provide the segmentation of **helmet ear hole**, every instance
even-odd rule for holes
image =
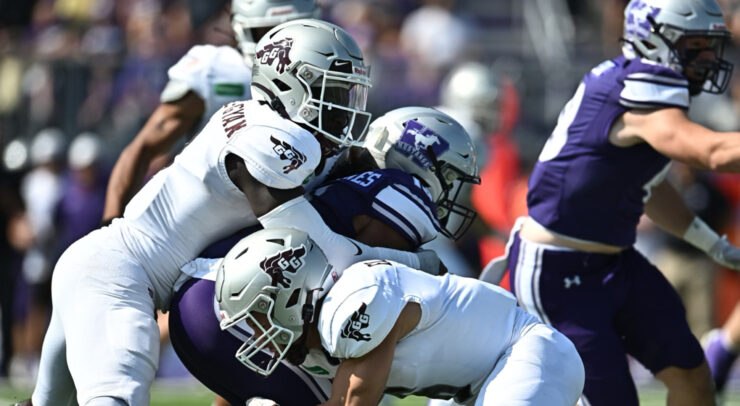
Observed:
[[[273,79],[272,81],[275,85],[280,91],[285,92],[291,90],[290,86],[288,85],[284,82],[279,79]]]
[[[288,308],[293,306],[297,304],[301,289],[297,288],[293,290],[293,291],[285,306]]]

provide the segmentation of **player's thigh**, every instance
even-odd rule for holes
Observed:
[[[591,404],[615,404],[628,405],[637,404],[637,394],[632,380],[620,335],[614,328],[612,320],[625,294],[626,285],[621,267],[623,263],[621,255],[605,255],[549,249],[545,246],[522,241],[511,251],[517,255],[509,260],[515,294],[521,306],[568,337],[576,347],[584,363],[586,374],[585,395],[592,400]]]
[[[159,357],[159,332],[154,316],[154,304],[151,295],[152,287],[145,273],[137,263],[120,251],[102,248],[92,243],[84,252],[97,248],[98,252],[81,263],[73,263],[75,276],[74,290],[68,291],[58,310],[61,316],[66,340],[68,365],[78,391],[78,401],[82,404],[93,398],[109,396],[121,399],[133,405],[149,404],[149,388],[154,377]],[[64,273],[70,275],[70,270],[65,268]]]
[[[570,406],[575,405],[582,392],[584,383],[584,370],[583,365],[574,346],[566,337],[550,327],[542,324],[535,324],[512,345],[505,356],[501,358],[483,386],[476,402],[476,406],[489,405],[535,405]]]
[[[625,267],[629,269],[628,280],[630,289],[622,307],[615,318],[615,325],[618,331],[624,338],[624,343],[626,350],[652,372],[656,373],[669,366],[690,369],[699,366],[704,360],[702,349],[698,341],[691,331],[687,322],[685,309],[679,296],[660,271],[637,252],[632,252]]]

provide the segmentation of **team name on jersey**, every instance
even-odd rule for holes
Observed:
[[[244,114],[244,104],[240,102],[233,102],[226,105],[222,114],[222,125],[227,136],[229,138],[238,130],[246,126],[246,120]]]

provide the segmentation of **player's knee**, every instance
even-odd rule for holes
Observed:
[[[90,400],[83,405],[86,406],[130,406],[127,402],[122,399],[113,397],[97,397]]]

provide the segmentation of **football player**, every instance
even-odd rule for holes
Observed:
[[[740,172],[740,133],[718,133],[690,121],[686,114],[692,96],[701,92],[720,93],[726,89],[733,66],[721,58],[729,36],[721,10],[714,0],[632,0],[625,9],[623,55],[599,64],[585,75],[571,100],[564,106],[557,124],[540,155],[529,180],[528,205],[529,216],[513,240],[508,258],[513,290],[521,305],[572,339],[584,362],[586,375],[583,403],[587,405],[638,405],[638,396],[628,368],[627,354],[631,355],[667,386],[669,403],[677,405],[714,405],[712,382],[700,345],[689,329],[681,299],[660,272],[633,247],[638,221],[643,212],[660,227],[704,251],[718,263],[740,269],[740,251],[718,235],[688,209],[674,188],[664,178],[672,159],[700,169]]]
[[[340,269],[362,258],[392,257],[430,271],[439,266],[432,252],[419,254],[371,247],[333,233],[303,196],[303,184],[322,165],[323,157],[337,148],[358,142],[366,128],[365,95],[371,82],[361,52],[355,41],[340,27],[316,20],[297,20],[275,27],[258,42],[252,86],[253,100],[231,103],[220,109],[168,167],[154,176],[126,207],[123,217],[77,241],[64,252],[55,269],[52,289],[53,315],[43,346],[39,377],[32,398],[34,405],[141,405],[149,404],[149,388],[158,365],[159,335],[153,312],[167,309],[181,268],[211,242],[247,226],[260,223],[267,228],[285,221],[308,232],[331,253],[329,260]]]
[[[156,157],[170,151],[177,141],[202,129],[215,112],[224,105],[234,101],[251,99],[252,66],[255,53],[255,43],[271,28],[281,23],[301,18],[318,17],[320,11],[314,0],[231,0],[231,26],[239,49],[229,46],[197,45],[168,70],[169,81],[161,95],[161,103],[138,134],[122,152],[115,165],[109,180],[103,218],[104,224],[116,217],[120,217],[126,204],[142,185],[148,169]]]
[[[320,248],[304,233],[296,230],[274,228],[256,232],[235,245],[218,268],[215,285],[216,299],[223,329],[229,329],[243,322],[255,332],[237,350],[236,357],[244,366],[260,375],[269,376],[280,366],[283,359],[303,365],[332,379],[331,396],[323,405],[377,405],[384,393],[402,397],[413,395],[455,400],[464,404],[489,405],[501,404],[571,406],[577,402],[584,383],[584,368],[573,345],[566,337],[517,306],[516,299],[502,288],[470,278],[453,275],[434,276],[388,260],[363,261],[342,270],[328,264]],[[285,391],[293,391],[299,384],[283,385]]]
[[[477,182],[476,153],[465,130],[452,118],[432,108],[406,107],[392,111],[372,122],[365,145],[382,169],[363,172],[329,182],[316,190],[311,197],[311,202],[329,226],[335,231],[369,245],[409,250],[414,250],[440,233],[454,237],[462,235],[466,222],[450,224],[448,220],[450,213],[470,213],[465,218],[471,218],[472,211],[457,203],[459,184]],[[194,376],[233,405],[240,405],[254,397],[268,398],[285,405],[316,404],[328,399],[330,385],[325,380],[327,366],[311,365],[301,369],[284,362],[268,380],[261,379],[238,362],[234,355],[249,334],[247,325],[237,325],[223,332],[219,327],[219,313],[214,310],[214,281],[221,259],[198,259],[186,264],[171,306],[169,322],[172,343],[179,357]],[[428,150],[419,137],[437,138],[437,142]]]

